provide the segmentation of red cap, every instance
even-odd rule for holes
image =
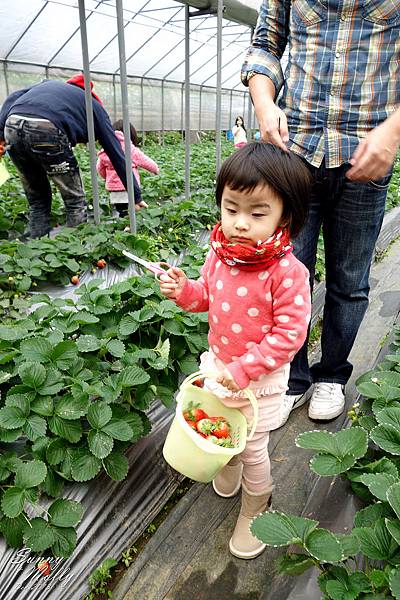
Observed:
[[[67,80],[66,83],[68,83],[79,87],[83,89],[85,88],[84,79],[84,75],[82,74],[78,74]],[[91,80],[90,85],[92,91],[92,95],[96,100],[102,104],[103,104],[99,97],[98,97],[96,93],[93,92],[93,83]]]

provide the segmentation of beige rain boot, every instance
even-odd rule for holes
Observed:
[[[266,545],[251,534],[250,529],[251,520],[259,514],[268,510],[271,504],[271,496],[273,485],[267,491],[257,494],[250,492],[242,483],[242,503],[238,519],[232,536],[229,543],[230,552],[236,557],[243,559],[251,559],[256,557],[264,551]]]
[[[227,498],[235,496],[241,487],[242,479],[243,464],[238,456],[234,456],[226,466],[217,474],[212,483],[214,491],[221,497]]]

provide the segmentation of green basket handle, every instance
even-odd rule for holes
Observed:
[[[250,441],[254,436],[258,420],[258,403],[256,398],[253,392],[248,388],[243,390],[245,395],[251,403],[253,410],[253,417],[252,426],[249,434],[246,439],[246,441]],[[210,378],[215,378],[219,374],[215,372],[207,372],[199,370],[195,372],[190,375],[182,382],[181,386],[182,388],[192,384],[195,380],[199,379]]]

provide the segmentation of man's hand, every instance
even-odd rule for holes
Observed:
[[[263,141],[271,143],[280,148],[284,151],[288,152],[286,145],[289,139],[288,129],[286,115],[274,102],[275,92],[275,87],[271,80],[267,77],[261,74],[257,74],[249,79],[249,88],[257,118],[259,123],[260,134]]]
[[[389,171],[396,157],[400,141],[394,133],[394,129],[390,118],[389,118],[367,134],[366,138],[360,142],[355,151],[353,156],[349,161],[352,166],[346,173],[347,178],[354,181],[366,182],[372,180],[377,180],[385,176]]]
[[[265,104],[264,110],[259,119],[259,127],[262,140],[270,143],[280,148],[285,152],[289,151],[286,145],[289,139],[287,121],[285,113],[275,104],[270,102]]]
[[[6,144],[5,140],[1,139],[0,140],[0,158],[5,154],[6,148],[5,150]]]
[[[216,379],[217,382],[229,390],[233,392],[239,391],[240,389],[233,378],[230,372],[222,361],[218,359],[215,359],[215,363],[217,367],[220,371],[220,375]]]
[[[177,299],[183,288],[187,278],[183,270],[177,267],[172,267],[163,274],[159,276],[160,288],[160,292],[166,297],[170,299]]]

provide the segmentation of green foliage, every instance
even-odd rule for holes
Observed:
[[[318,454],[313,458],[310,464],[310,469],[322,476],[335,475],[343,472],[349,469],[360,458],[366,453],[368,437],[364,429],[360,427],[355,427],[334,433],[323,431],[306,432],[298,436],[296,440],[296,445],[300,447],[317,450]]]
[[[356,383],[359,391],[367,397],[361,408],[358,403],[351,409],[352,427],[332,434],[326,431],[311,431],[299,435],[296,441],[298,447],[318,451],[310,463],[310,468],[321,476],[341,475],[349,480],[355,492],[363,498],[367,505],[356,513],[352,530],[345,535],[331,532],[318,526],[318,522],[300,517],[274,512],[269,512],[256,517],[251,526],[252,532],[264,543],[274,546],[298,546],[302,553],[291,552],[280,558],[278,564],[279,572],[297,576],[310,567],[317,566],[321,571],[318,581],[324,600],[384,600],[388,598],[400,598],[400,458],[400,439],[398,434],[400,422],[400,331],[396,330],[389,354],[381,365],[372,371],[361,376]]]
[[[0,502],[1,510],[0,529],[9,544],[18,546],[24,543],[37,553],[49,549],[57,556],[69,556],[76,545],[75,526],[82,516],[82,508],[78,504],[61,498],[64,483],[89,481],[103,469],[113,479],[118,481],[126,477],[129,465],[124,453],[130,445],[148,432],[148,420],[144,412],[156,396],[170,406],[179,381],[180,365],[186,361],[194,364],[207,343],[207,319],[205,314],[185,314],[170,301],[160,297],[157,284],[151,276],[145,275],[115,285],[106,290],[99,287],[101,280],[93,280],[77,289],[77,302],[54,299],[42,294],[33,298],[31,312],[20,311],[17,318],[3,320],[0,343],[0,389],[2,401],[0,411],[0,440],[3,446],[23,436],[26,440],[24,454],[30,460],[22,460],[13,452],[0,453]],[[55,498],[44,519],[38,502],[43,494]],[[40,515],[29,519],[28,506]]]
[[[86,596],[85,600],[93,600],[99,594],[107,594],[110,598],[112,594],[110,591],[107,593],[107,584],[112,576],[110,570],[117,566],[118,561],[112,558],[106,558],[101,564],[90,576],[89,579],[90,593]]]

